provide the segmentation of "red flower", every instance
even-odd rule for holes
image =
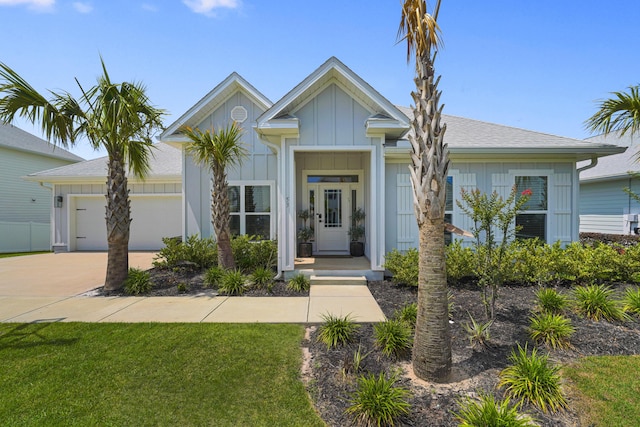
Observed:
[[[528,196],[528,197],[532,196],[533,193],[531,189],[527,189],[523,191],[522,191],[521,195],[524,196]]]

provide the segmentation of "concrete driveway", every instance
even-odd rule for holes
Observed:
[[[104,285],[107,262],[107,252],[71,252],[70,253],[42,254],[5,258],[0,258],[0,297],[13,296],[35,297],[52,296],[74,296]],[[147,269],[151,267],[155,252],[129,252],[129,267]]]

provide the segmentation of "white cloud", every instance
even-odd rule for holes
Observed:
[[[222,8],[233,9],[240,7],[240,0],[183,0],[183,3],[193,11],[193,12],[210,16],[214,16],[214,9],[218,9]]]
[[[0,0],[0,6],[8,6],[27,5],[28,9],[40,12],[48,12],[52,11],[55,4],[55,0]]]
[[[78,2],[74,2],[73,5],[77,12],[84,14],[87,14],[93,11],[93,6],[87,3]]]
[[[141,6],[142,9],[146,11],[153,12],[157,12],[158,10],[158,8],[153,4],[147,3],[143,3]]]

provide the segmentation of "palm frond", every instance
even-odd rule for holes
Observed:
[[[632,135],[640,130],[640,85],[628,87],[628,92],[613,92],[611,98],[600,101],[598,111],[585,122],[587,129],[592,132],[600,132],[605,134],[613,132],[619,132],[621,136],[628,132]]]
[[[234,121],[229,126],[216,130],[214,129],[203,131],[186,127],[181,130],[191,141],[186,147],[186,151],[192,156],[195,162],[201,165],[207,165],[224,170],[228,167],[236,166],[247,156],[248,151],[240,141],[242,130]]]
[[[397,35],[398,42],[405,40],[407,43],[407,62],[409,62],[413,54],[419,57],[431,55],[431,50],[436,49],[442,45],[442,40],[440,36],[440,29],[436,21],[440,4],[440,0],[438,0],[433,16],[427,12],[426,0],[405,0],[402,6],[401,20]]]

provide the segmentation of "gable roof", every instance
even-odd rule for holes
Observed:
[[[297,134],[299,124],[295,113],[320,91],[332,83],[336,83],[344,89],[371,114],[366,124],[368,130],[388,133],[397,137],[405,133],[409,126],[408,117],[365,81],[339,60],[335,57],[331,57],[266,111],[258,118],[256,128],[258,132],[264,135]]]
[[[195,126],[203,120],[214,111],[232,95],[239,90],[247,94],[254,102],[265,110],[272,106],[272,102],[236,72],[233,72],[172,124],[168,126],[164,132],[159,136],[159,140],[164,142],[179,141],[185,141],[186,139],[179,131],[182,126]]]
[[[15,150],[32,153],[52,158],[78,162],[84,159],[58,146],[56,146],[21,129],[12,125],[0,123],[0,146]]]
[[[30,174],[24,178],[30,181],[43,182],[65,182],[84,181],[82,182],[94,181],[104,183],[107,174],[108,160],[108,156],[98,158]],[[161,143],[157,143],[152,146],[156,148],[151,151],[149,175],[143,180],[146,182],[158,181],[177,182],[181,182],[182,168],[182,159],[180,150],[167,144]],[[130,176],[129,180],[136,180],[135,176]]]
[[[591,142],[611,144],[626,148],[624,152],[599,159],[597,164],[592,168],[586,169],[580,173],[580,182],[586,181],[607,180],[613,179],[628,178],[630,173],[636,173],[640,172],[640,148],[637,143],[640,142],[640,136],[632,136],[628,133],[621,137],[617,134],[601,135],[596,136],[586,139]],[[582,164],[578,164],[578,167],[585,166]]]
[[[450,153],[464,155],[468,154],[498,156],[507,156],[517,154],[534,154],[551,156],[558,155],[568,155],[578,160],[590,159],[595,156],[605,156],[622,152],[624,148],[609,144],[575,139],[492,123],[461,117],[442,114],[442,121],[447,127],[444,142],[448,145]],[[391,152],[405,152],[410,149],[409,140],[398,140],[396,146],[387,150]],[[413,109],[406,107],[398,107],[409,117],[413,117]]]

